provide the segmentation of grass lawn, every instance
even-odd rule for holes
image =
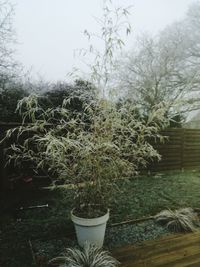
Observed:
[[[34,266],[28,240],[31,240],[35,253],[40,255],[41,267],[45,260],[57,255],[67,246],[76,244],[74,237],[75,236],[68,234],[73,231],[73,226],[69,218],[69,212],[72,206],[72,192],[69,190],[65,195],[60,191],[46,191],[48,190],[32,191],[24,190],[24,192],[19,194],[13,193],[5,196],[1,196],[0,229],[0,266],[9,267],[29,267]],[[178,172],[162,173],[134,178],[126,184],[123,191],[119,190],[114,197],[111,209],[111,217],[109,223],[123,221],[129,219],[134,219],[154,215],[158,212],[166,208],[174,209],[181,207],[200,207],[200,171],[186,171],[184,172]],[[17,212],[14,210],[22,206],[42,205],[47,203],[49,204],[49,208],[34,209]]]

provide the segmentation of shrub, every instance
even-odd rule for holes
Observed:
[[[104,251],[95,246],[88,243],[86,243],[86,244],[82,250],[74,248],[75,249],[69,248],[68,248],[63,256],[52,259],[49,263],[50,267],[53,264],[57,263],[60,265],[58,266],[67,267],[96,267],[117,267],[120,263],[110,255],[108,251]]]
[[[165,225],[171,230],[175,232],[191,232],[196,230],[197,226],[199,226],[199,220],[197,215],[193,210],[192,208],[184,208],[182,209],[176,210],[174,211],[170,210],[166,210],[162,211],[155,216],[156,221]]]

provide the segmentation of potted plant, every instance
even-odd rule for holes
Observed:
[[[26,161],[31,162],[35,171],[42,170],[52,177],[54,181],[60,179],[64,182],[72,184],[74,192],[74,206],[71,213],[71,217],[76,229],[79,245],[83,246],[86,240],[101,247],[103,244],[106,223],[109,217],[109,206],[113,196],[113,191],[117,189],[117,184],[120,179],[125,179],[131,177],[137,173],[139,166],[145,165],[151,159],[155,157],[159,158],[159,154],[153,148],[147,140],[151,137],[159,137],[160,122],[164,122],[164,111],[162,108],[151,114],[148,120],[144,121],[138,118],[137,114],[134,107],[126,102],[119,107],[110,101],[104,100],[97,100],[86,104],[82,101],[82,108],[79,110],[71,110],[70,106],[74,98],[64,99],[62,107],[44,110],[42,108],[38,101],[38,97],[34,95],[30,95],[19,102],[18,109],[23,118],[23,125],[7,132],[7,138],[17,131],[18,143],[11,144],[9,161],[14,160],[16,164]],[[25,124],[26,119],[31,120],[31,124]]]
[[[55,181],[60,180],[65,183],[72,184],[74,192],[74,206],[71,212],[71,217],[76,229],[79,244],[83,246],[86,240],[100,247],[103,245],[106,223],[109,217],[109,208],[113,195],[113,191],[117,189],[118,179],[126,179],[136,174],[139,166],[145,165],[151,158],[160,157],[147,140],[153,137],[160,137],[159,131],[165,122],[165,110],[162,106],[154,108],[149,116],[144,120],[139,117],[136,108],[128,101],[124,101],[119,105],[114,101],[109,100],[108,95],[112,95],[109,81],[115,67],[115,61],[114,52],[120,51],[124,43],[119,36],[120,31],[125,29],[126,35],[130,33],[130,25],[127,20],[128,10],[124,8],[111,8],[113,1],[104,1],[103,20],[98,20],[102,31],[99,36],[104,48],[101,54],[91,43],[88,52],[93,54],[94,62],[91,66],[90,79],[99,92],[100,97],[92,100],[84,95],[84,93],[64,99],[62,106],[44,109],[39,98],[35,95],[31,95],[19,101],[17,109],[22,116],[23,120],[22,126],[18,127],[7,132],[7,137],[11,137],[13,133],[17,133],[17,142],[11,145],[8,163],[14,161],[15,164],[30,163],[32,168],[36,171],[43,171]],[[85,31],[87,37],[97,36]]]

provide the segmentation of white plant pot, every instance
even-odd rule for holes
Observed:
[[[71,214],[71,218],[75,226],[75,227],[78,243],[82,248],[86,242],[92,243],[101,248],[103,245],[106,227],[107,222],[109,218],[109,209],[106,214],[100,217],[96,218],[89,219],[85,218],[81,218],[74,215],[72,209]]]

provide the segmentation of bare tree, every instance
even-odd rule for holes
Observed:
[[[118,77],[119,88],[123,90],[122,94],[128,96],[139,108],[143,113],[147,114],[153,107],[161,102],[167,102],[169,109],[169,113],[175,115],[180,114],[184,114],[189,111],[200,108],[200,3],[197,2],[190,7],[186,17],[182,21],[174,23],[166,28],[157,36],[152,37],[147,35],[142,36],[138,41],[137,46],[131,51],[126,54],[118,63],[119,66]]]
[[[0,1],[0,74],[4,74],[4,75],[11,71],[16,67],[16,63],[13,57],[14,52],[13,45],[16,41],[15,36],[15,32],[13,27],[13,23],[14,9],[12,4],[8,1]]]

